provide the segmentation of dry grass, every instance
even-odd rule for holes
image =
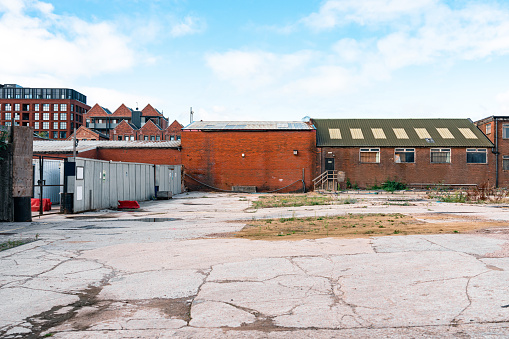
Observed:
[[[273,195],[271,196],[260,196],[258,200],[253,201],[253,207],[257,209],[262,208],[287,207],[291,207],[308,206],[319,205],[342,204],[352,204],[357,201],[348,197],[343,199],[338,199],[334,197],[329,196],[309,195]]]
[[[469,232],[488,227],[506,226],[507,222],[488,221],[462,216],[441,214],[437,215],[430,214],[417,216],[411,216],[399,214],[348,214],[348,215],[329,217],[287,218],[254,220],[249,222],[241,231],[235,233],[234,237],[261,240],[290,240],[313,239],[328,237],[353,238],[394,235],[427,234],[460,233]]]

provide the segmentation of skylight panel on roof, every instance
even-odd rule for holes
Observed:
[[[466,139],[478,139],[478,138],[473,131],[469,128],[458,128],[459,130],[463,135]]]
[[[439,134],[440,134],[442,138],[447,139],[454,139],[454,137],[448,128],[436,128]]]
[[[351,132],[352,139],[364,139],[362,131],[360,128],[350,128],[350,132]]]
[[[371,130],[375,139],[386,139],[386,136],[382,128],[371,128]]]
[[[393,128],[393,130],[395,134],[397,139],[409,139],[409,138],[404,128]]]
[[[329,128],[329,134],[331,139],[342,139],[341,133],[340,129],[333,129]]]
[[[419,138],[422,139],[427,139],[427,138],[431,139],[431,137],[426,128],[414,128],[415,132],[417,133]]]

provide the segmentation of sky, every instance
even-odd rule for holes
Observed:
[[[306,116],[317,118],[469,118],[476,120],[493,115],[509,115],[509,1],[368,0],[47,0],[0,0],[0,83],[14,83],[26,87],[57,87],[72,88],[86,95],[90,107],[97,103],[113,111],[123,103],[132,108],[144,108],[149,102],[172,121],[176,119],[184,125],[189,124],[189,110],[193,108],[195,120],[300,120]]]

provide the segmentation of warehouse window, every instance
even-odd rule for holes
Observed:
[[[467,163],[471,163],[486,164],[487,162],[487,149],[477,149],[473,148],[475,149],[468,149],[466,150],[467,154]]]
[[[491,134],[491,124],[487,124],[486,127],[486,134]]]
[[[61,122],[60,125],[60,129],[67,129],[66,122]]]
[[[39,111],[39,104],[34,104],[34,109],[35,111]]]
[[[34,122],[34,129],[39,129],[39,122]]]
[[[40,113],[34,113],[34,120],[39,120],[40,119],[39,114]]]
[[[53,129],[58,129],[58,122],[54,122],[53,125]]]
[[[17,111],[20,111],[20,104],[15,104],[15,109],[13,110]]]
[[[67,120],[67,113],[60,113],[60,120]]]
[[[5,113],[5,120],[11,120],[11,113]]]
[[[59,136],[61,139],[65,139],[66,137],[66,132],[64,131],[60,131],[59,134]]]
[[[7,103],[6,105],[5,103],[5,110],[7,111],[11,111],[12,107],[11,104]]]
[[[415,149],[411,148],[396,148],[395,151],[395,155],[394,159],[395,163],[414,163],[415,161]]]
[[[67,111],[67,104],[61,104],[60,106],[60,110],[63,111]]]
[[[43,120],[49,120],[50,116],[49,117],[49,113],[43,113]]]
[[[432,148],[431,151],[431,163],[451,163],[451,149],[438,149]]]
[[[49,129],[49,122],[43,122],[43,129]]]
[[[58,111],[59,109],[59,104],[54,104],[54,108],[53,109],[54,111]]]
[[[43,111],[49,111],[50,105],[48,104],[43,104]]]
[[[360,151],[360,162],[363,163],[379,163],[380,161],[380,149],[378,148],[361,148]]]
[[[58,120],[59,114],[57,113],[53,113],[53,120]]]
[[[118,135],[118,140],[122,140],[122,135]]]

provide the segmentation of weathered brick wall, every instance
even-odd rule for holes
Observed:
[[[315,176],[316,146],[316,137],[315,130],[303,131],[234,131],[214,132],[190,131],[182,130],[182,160],[186,173],[200,181],[217,188],[231,190],[232,186],[256,186],[258,191],[268,191],[280,188],[302,179],[302,169],[305,169],[305,183],[308,190],[312,188],[312,180]],[[186,176],[186,186],[192,190],[202,190],[207,188]],[[302,183],[297,183],[281,192],[297,191],[302,190]],[[299,151],[297,155],[293,155],[295,150]]]
[[[491,152],[491,148],[487,149],[488,164],[466,164],[466,148],[451,148],[451,163],[445,164],[430,164],[430,148],[415,148],[415,163],[394,163],[394,148],[380,148],[380,163],[360,163],[359,148],[355,147],[335,148],[323,147],[317,155],[317,171],[324,171],[325,163],[325,158],[331,157],[335,158],[335,170],[343,171],[352,184],[357,184],[361,187],[370,187],[376,183],[380,184],[388,179],[395,180],[408,184],[419,183],[432,184],[436,183],[459,184],[481,184],[487,182],[494,184],[494,165],[495,157]]]
[[[139,137],[139,140],[144,140],[144,136],[148,136],[150,141],[150,136],[154,136],[154,138],[158,135],[162,141],[163,137],[162,139],[163,131],[157,127],[153,122],[149,120],[149,122],[145,123],[140,129],[138,133]]]
[[[79,140],[104,140],[104,138],[102,138],[96,133],[95,133],[89,129],[88,129],[81,128],[76,131],[76,139]],[[73,140],[75,136],[71,135],[67,140]]]
[[[160,148],[135,148],[123,149],[113,148],[109,149],[105,148],[99,148],[97,151],[97,155],[94,159],[128,162],[133,162],[155,164],[178,165],[182,165],[182,154],[178,149]],[[78,156],[85,157],[87,156],[81,154]]]

